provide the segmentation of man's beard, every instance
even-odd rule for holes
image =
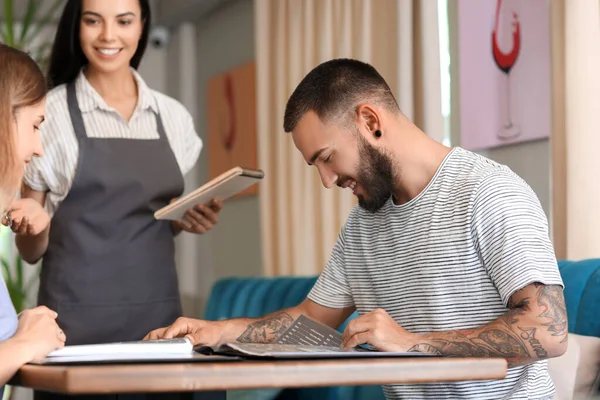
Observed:
[[[393,169],[393,163],[390,157],[373,146],[369,143],[359,133],[358,138],[359,151],[358,182],[365,192],[365,195],[358,195],[358,202],[360,207],[371,213],[375,213],[383,207],[392,195],[394,178]]]

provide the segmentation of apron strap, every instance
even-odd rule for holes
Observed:
[[[160,112],[156,112],[155,114],[156,118],[156,125],[160,140],[167,140],[166,131],[165,131]]]
[[[78,103],[76,92],[75,82],[73,81],[67,84],[67,102],[70,115],[75,133],[78,138],[87,138],[85,127],[80,109]],[[160,113],[155,112],[157,131],[161,140],[167,140],[166,134]]]
[[[81,138],[87,138],[85,127],[82,116],[81,111],[79,108],[76,92],[75,83],[76,82],[72,81],[67,84],[67,103],[71,120],[74,130],[76,137]]]

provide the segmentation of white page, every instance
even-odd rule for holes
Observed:
[[[66,346],[49,354],[47,358],[82,356],[104,355],[119,354],[191,354],[193,351],[193,346],[190,340],[186,338],[178,338],[176,339],[168,339],[141,341],[120,342],[101,344],[76,345]]]
[[[168,363],[191,362],[235,361],[242,358],[237,357],[213,355],[204,355],[193,352],[184,354],[168,353],[150,353],[128,354],[123,353],[113,354],[104,354],[86,355],[70,356],[52,357],[46,358],[40,361],[34,361],[30,364],[53,365],[76,364],[127,364],[132,363],[136,364],[145,363]]]

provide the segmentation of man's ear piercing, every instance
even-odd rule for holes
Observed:
[[[380,130],[376,130],[375,132],[375,136],[377,137],[381,137],[382,136],[382,132]]]

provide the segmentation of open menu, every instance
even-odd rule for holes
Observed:
[[[429,353],[413,352],[383,352],[367,347],[341,348],[342,340],[342,334],[336,330],[312,320],[304,316],[300,316],[274,343],[263,344],[253,343],[227,343],[217,347],[197,347],[196,351],[205,354],[249,357],[286,358],[290,359],[299,358],[335,358],[378,357],[406,357],[433,356]]]

